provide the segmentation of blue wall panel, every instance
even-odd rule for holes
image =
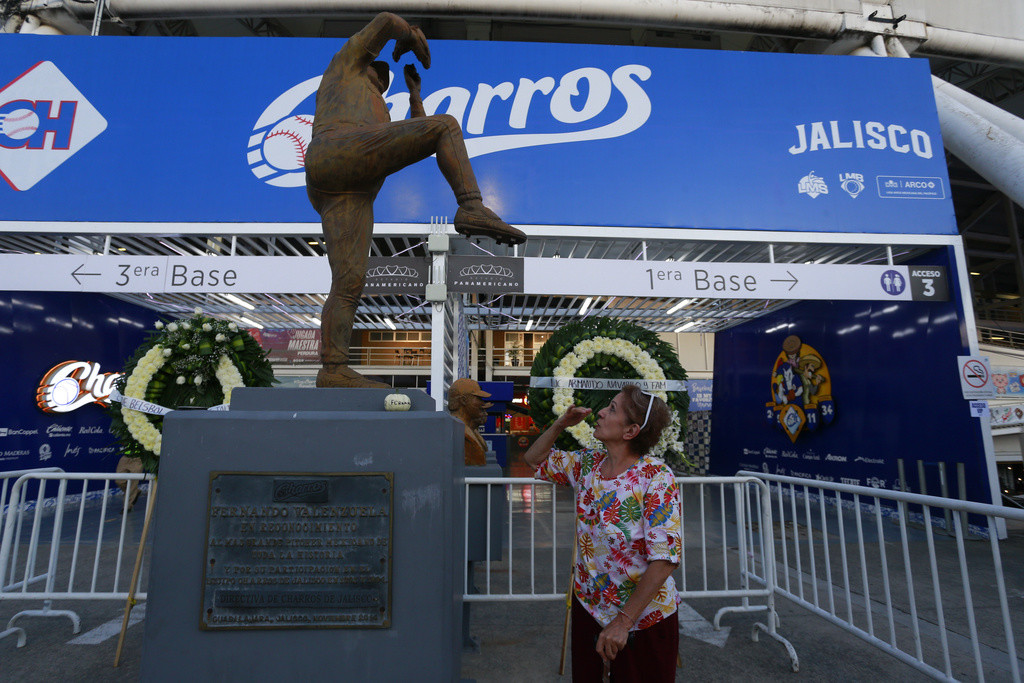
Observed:
[[[37,406],[36,395],[41,379],[54,365],[71,360],[97,362],[101,373],[118,372],[157,319],[156,312],[119,301],[104,295],[7,292],[0,292],[0,348],[5,378],[0,396],[0,471],[53,466],[72,472],[113,471],[119,458],[117,445],[109,432],[110,420],[104,408],[93,402],[66,413],[46,413]]]
[[[909,489],[921,491],[916,461],[925,461],[927,493],[938,495],[938,462],[946,462],[950,496],[959,497],[956,481],[956,463],[964,462],[967,497],[974,501],[991,502],[978,418],[970,418],[967,401],[962,398],[957,369],[957,356],[968,352],[961,331],[961,319],[956,302],[819,302],[801,302],[774,314],[716,335],[711,454],[711,471],[717,474],[731,474],[743,469],[892,489],[898,486],[897,458],[905,459]],[[778,424],[770,424],[766,418],[766,403],[772,400],[772,370],[785,338],[794,334],[817,351],[828,367],[835,410],[832,423],[811,431],[803,430],[793,442]],[[921,263],[949,266],[946,250],[939,250]]]

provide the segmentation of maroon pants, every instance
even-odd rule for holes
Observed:
[[[612,662],[610,680],[615,683],[658,683],[674,681],[679,645],[678,614],[674,612],[671,616],[646,629],[632,632],[629,641]],[[572,679],[574,683],[597,683],[602,680],[604,662],[595,649],[597,638],[603,628],[574,597],[572,607],[572,635],[571,639]]]

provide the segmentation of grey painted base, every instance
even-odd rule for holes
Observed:
[[[178,411],[165,419],[141,674],[142,681],[372,681],[393,680],[458,681],[462,646],[463,516],[463,426],[446,414],[415,407],[411,412],[389,413],[367,409],[365,394],[356,397],[356,411],[346,410],[344,393],[372,391],[308,389],[285,392],[312,392],[305,396],[275,396],[272,390],[247,405],[258,409],[224,412]],[[200,630],[210,477],[211,471],[325,473],[393,472],[391,619],[389,628],[326,628],[239,630]],[[329,392],[334,411],[293,409],[291,405],[308,407],[319,392]]]

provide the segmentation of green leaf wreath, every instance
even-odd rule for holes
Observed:
[[[652,332],[632,323],[611,318],[591,318],[566,324],[553,334],[536,355],[531,372],[531,377],[668,380],[686,380],[687,374],[680,363],[675,349]],[[530,389],[528,398],[531,416],[539,428],[545,429],[572,404],[591,408],[593,412],[585,421],[563,432],[555,445],[566,450],[601,447],[592,434],[597,411],[605,407],[613,395],[610,391],[535,387]],[[652,451],[671,465],[679,466],[687,463],[683,450],[689,395],[684,391],[657,391],[653,392],[666,401],[672,413],[672,421]]]
[[[167,323],[159,322],[127,362],[114,387],[127,399],[142,400],[163,409],[190,408],[208,408],[229,403],[233,389],[239,387],[270,387],[276,382],[265,352],[251,335],[234,323],[205,316],[198,307],[192,317]],[[123,455],[141,459],[146,472],[157,472],[160,454],[163,416],[125,407],[122,403],[111,401],[112,433],[120,443]]]

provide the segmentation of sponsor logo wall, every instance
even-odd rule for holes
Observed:
[[[433,67],[421,75],[427,113],[448,113],[460,120],[485,198],[511,223],[540,224],[956,234],[956,228],[928,65],[925,61],[587,45],[431,40]],[[343,41],[330,39],[193,39],[13,36],[0,43],[0,171],[5,220],[239,222],[319,222],[304,193],[304,155],[311,136],[315,92],[324,68]],[[376,221],[427,223],[430,216],[451,216],[456,205],[435,164],[425,160],[389,178],[375,205]],[[406,118],[410,107],[399,65],[394,65],[387,100],[393,119]]]
[[[898,459],[904,459],[908,489],[921,492],[916,460],[924,460],[927,491],[939,492],[938,461],[946,462],[951,497],[958,497],[955,462],[964,462],[967,499],[991,504],[979,419],[971,416],[967,401],[962,399],[955,357],[966,353],[960,334],[960,317],[955,302],[801,302],[769,316],[716,334],[715,359],[729,359],[715,366],[710,470],[715,474],[730,475],[741,469],[884,489],[898,489]],[[830,388],[838,405],[827,428],[803,429],[795,439],[777,424],[764,420],[767,372],[777,361],[786,339],[813,340],[816,357],[827,360]],[[799,347],[791,343],[796,366],[808,354],[806,342]],[[785,405],[806,405],[799,397]],[[944,260],[944,250],[929,258]]]
[[[156,320],[156,313],[100,294],[0,293],[0,354],[5,360],[5,387],[0,396],[0,471],[56,466],[70,472],[113,471],[120,456],[114,438],[109,432],[110,420],[103,407],[113,379]]]

